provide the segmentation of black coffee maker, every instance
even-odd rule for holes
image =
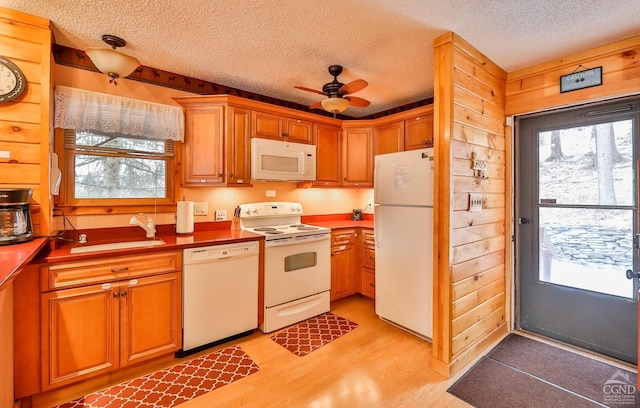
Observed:
[[[29,189],[0,189],[0,245],[5,245],[29,241],[33,239],[33,231],[30,208],[30,203],[33,190]]]

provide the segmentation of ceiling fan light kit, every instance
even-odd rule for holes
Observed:
[[[111,78],[109,82],[117,86],[117,79],[125,77],[131,74],[141,63],[135,58],[117,51],[117,47],[123,47],[127,44],[122,38],[106,34],[101,37],[104,42],[111,46],[111,48],[97,47],[88,47],[85,51],[97,69],[106,74]]]
[[[330,97],[321,101],[321,105],[323,109],[329,112],[334,113],[339,113],[345,111],[349,105],[349,100],[339,97]]]
[[[339,82],[337,78],[342,72],[343,68],[339,65],[331,65],[328,69],[329,73],[333,76],[333,81],[324,84],[321,91],[309,88],[298,86],[294,87],[298,89],[327,96],[327,98],[310,106],[311,109],[316,109],[321,107],[325,110],[334,114],[342,112],[347,109],[350,105],[356,107],[366,107],[371,103],[364,99],[347,95],[360,91],[368,85],[366,81],[359,79],[353,81],[346,84]]]

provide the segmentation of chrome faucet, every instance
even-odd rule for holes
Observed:
[[[154,220],[149,216],[143,213],[137,215],[133,215],[130,219],[129,224],[132,225],[137,225],[146,231],[146,238],[154,238],[156,232]],[[144,216],[146,220],[146,223],[141,222],[138,218],[138,216]]]

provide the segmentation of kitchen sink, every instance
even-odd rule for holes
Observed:
[[[161,245],[166,243],[162,240],[156,239],[158,240],[149,240],[135,241],[119,242],[102,244],[90,245],[75,247],[70,250],[70,253],[74,254],[113,250],[135,248],[140,248]]]

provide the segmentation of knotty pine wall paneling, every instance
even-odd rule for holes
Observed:
[[[510,198],[506,168],[505,111],[505,89],[506,73],[456,34],[448,33],[434,40],[435,61],[434,142],[436,153],[436,210],[434,250],[437,255],[434,267],[434,327],[433,354],[443,365],[438,369],[446,375],[452,375],[480,354],[489,345],[506,333],[507,292],[506,288],[508,235],[506,231],[507,203]],[[469,212],[469,193],[480,193],[484,196],[482,212]],[[487,164],[486,179],[475,178],[471,163],[474,156]]]
[[[0,188],[33,188],[33,198],[31,204],[35,234],[44,235],[50,232],[50,215],[52,211],[49,189],[49,161],[51,121],[49,115],[52,97],[51,78],[51,47],[52,37],[49,20],[0,7],[0,54],[14,62],[26,76],[27,84],[25,92],[17,99],[11,102],[2,103],[0,107],[0,151],[9,152],[9,158],[0,158]]]
[[[514,115],[535,112],[618,97],[640,94],[640,35],[628,39],[517,71],[508,74],[506,86],[506,115]],[[560,93],[559,80],[560,76],[579,70],[598,67],[602,66],[602,85],[575,91]]]

